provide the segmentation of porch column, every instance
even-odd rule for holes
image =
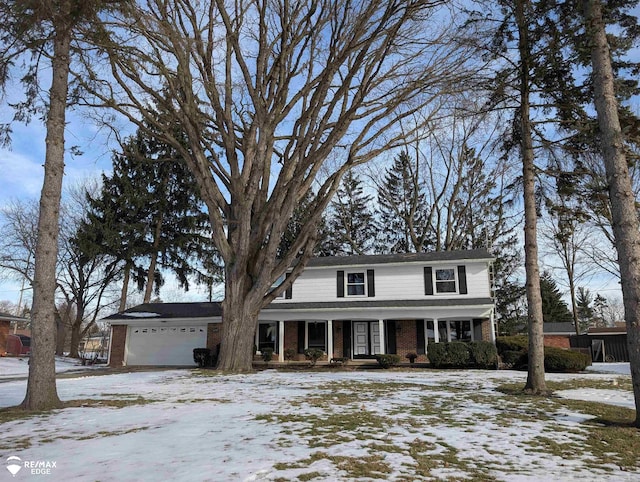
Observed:
[[[445,320],[446,326],[447,340],[445,341],[450,342],[451,340],[451,331],[450,320]]]
[[[379,329],[380,345],[380,354],[385,354],[385,337],[384,324],[384,320],[380,320],[378,321],[379,325]]]
[[[424,353],[427,354],[428,352],[429,337],[428,332],[428,321],[427,319],[423,319],[424,340]],[[435,328],[435,323],[434,326]]]
[[[491,340],[495,345],[496,341],[496,331],[494,315],[494,311],[495,310],[491,309],[490,318],[490,330]]]
[[[472,343],[474,340],[475,342],[474,329],[474,321],[472,317],[470,320],[470,333]]]
[[[285,324],[284,321],[278,321],[278,361],[280,362],[284,362],[284,328]]]
[[[439,343],[440,342],[439,337],[439,320],[436,318],[433,319],[434,333],[434,339],[435,343]]]
[[[334,346],[333,333],[332,320],[327,320],[327,353],[328,361],[332,361],[331,360],[334,356]]]

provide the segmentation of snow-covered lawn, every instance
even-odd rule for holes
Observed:
[[[171,370],[94,376],[90,373],[57,381],[62,400],[95,399],[120,401],[122,408],[86,402],[84,406],[1,423],[0,460],[16,455],[23,462],[49,462],[50,480],[81,481],[152,481],[355,480],[464,480],[544,481],[593,480],[622,481],[640,480],[639,453],[625,455],[609,441],[612,447],[600,452],[589,435],[596,430],[627,430],[585,422],[595,417],[585,406],[558,398],[528,398],[495,390],[498,386],[511,383],[524,384],[526,373],[507,371],[368,370],[364,371],[323,370],[290,372],[269,370],[247,375],[224,375],[200,370]],[[633,408],[633,398],[628,375],[591,373],[575,375],[547,375],[548,382],[567,384],[562,396],[608,402]],[[17,405],[24,397],[25,380],[0,383],[0,407]],[[31,480],[30,468],[22,468],[14,478],[1,466],[0,480]],[[639,433],[630,427],[626,446],[637,451]],[[598,431],[598,439],[608,436]]]
[[[0,357],[0,379],[7,378],[16,378],[28,376],[29,364],[29,356],[23,356],[21,357]],[[104,368],[104,364],[102,367],[98,365],[92,366],[82,366],[80,360],[76,359],[61,357],[56,357],[56,373],[59,373],[78,370],[89,370],[101,368]]]

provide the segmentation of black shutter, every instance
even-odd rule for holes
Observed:
[[[339,270],[338,272],[337,270],[337,297],[340,298],[344,297],[344,271]]]
[[[285,294],[285,299],[292,299],[292,285],[291,285],[286,289]],[[288,278],[290,274],[288,272],[286,275],[286,278]]]
[[[375,297],[375,288],[374,275],[374,271],[373,269],[369,269],[368,271],[367,269],[367,287],[368,297]]]
[[[458,266],[458,278],[459,294],[466,294],[468,293],[467,289],[466,270],[465,265],[460,265],[462,266]]]
[[[416,322],[416,354],[425,354],[425,337],[424,324],[424,320],[418,319]]]
[[[297,325],[298,331],[298,353],[304,353],[305,347],[305,321],[298,321]]]
[[[346,320],[342,322],[343,326],[342,325],[343,335],[343,356],[351,359],[351,321],[346,321]]]
[[[433,295],[433,289],[432,268],[430,267],[425,267],[424,270],[424,279],[425,295]]]
[[[396,343],[396,322],[393,320],[389,320],[385,322],[386,328],[386,334],[385,338],[386,342],[386,348],[385,353],[390,354],[396,354],[397,350]]]

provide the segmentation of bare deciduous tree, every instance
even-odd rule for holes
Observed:
[[[186,146],[165,131],[165,140],[179,151],[195,175],[212,222],[214,242],[225,264],[225,286],[223,340],[219,369],[239,372],[250,370],[254,336],[259,311],[296,279],[312,254],[320,218],[347,170],[403,143],[408,134],[395,128],[399,121],[415,114],[443,93],[458,85],[469,57],[449,44],[444,0],[379,0],[357,3],[342,0],[283,2],[265,0],[226,2],[222,0],[207,2],[146,0],[115,22],[105,48],[113,82],[91,86],[97,96],[87,101],[113,107],[140,127],[156,122],[148,109],[154,103],[185,129]],[[287,251],[277,256],[281,238],[296,206],[313,187],[315,194],[297,238]],[[292,272],[285,283],[273,292],[270,286],[292,266]]]

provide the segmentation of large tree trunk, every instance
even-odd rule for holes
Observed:
[[[41,193],[35,261],[35,271],[33,287],[32,324],[32,342],[28,381],[26,394],[21,406],[28,410],[46,410],[62,406],[57,393],[55,374],[55,334],[56,330],[55,313],[56,266],[58,250],[59,216],[64,166],[64,134],[70,60],[70,30],[61,28],[56,34],[54,40],[54,52],[52,60],[52,83],[50,91],[50,103],[46,125],[46,145],[44,181]]]
[[[69,357],[75,358],[79,358],[80,356],[78,348],[79,348],[79,344],[82,338],[82,324],[84,317],[84,311],[78,302],[76,316],[71,327],[71,343],[70,348]]]
[[[531,133],[532,129],[530,117],[530,79],[529,74],[531,66],[528,26],[525,10],[529,5],[528,0],[517,0],[515,7],[516,17],[519,33],[519,50],[521,66],[520,81],[520,113],[521,137],[521,151],[523,167],[524,210],[525,226],[524,230],[525,246],[526,291],[528,307],[528,328],[529,340],[528,363],[528,374],[525,390],[533,394],[541,394],[547,391],[545,379],[542,299],[540,287],[540,275],[538,263],[537,224],[537,214],[535,194],[535,169],[533,145]]]
[[[635,196],[631,184],[624,148],[624,140],[618,116],[618,106],[615,94],[614,80],[608,43],[602,16],[601,5],[598,0],[585,0],[585,16],[588,38],[592,47],[591,52],[595,101],[602,141],[603,155],[608,183],[614,234],[618,256],[625,314],[631,371],[636,410],[635,426],[640,426],[640,238]]]
[[[143,303],[149,303],[152,295],[156,269],[157,267],[157,261],[163,223],[163,213],[160,212],[157,220],[154,234],[153,251],[151,254],[151,259],[149,268],[147,274],[147,280],[145,293]]]
[[[121,292],[120,301],[118,311],[120,313],[124,312],[126,309],[127,298],[130,275],[132,267],[132,263],[127,260],[124,270],[123,284]]]
[[[225,297],[222,304],[223,312],[223,333],[220,354],[217,369],[237,373],[252,371],[253,351],[255,340],[255,331],[257,327],[259,313],[262,306],[262,296],[250,296],[251,282],[250,276],[244,270],[231,268],[226,270],[225,283]]]

